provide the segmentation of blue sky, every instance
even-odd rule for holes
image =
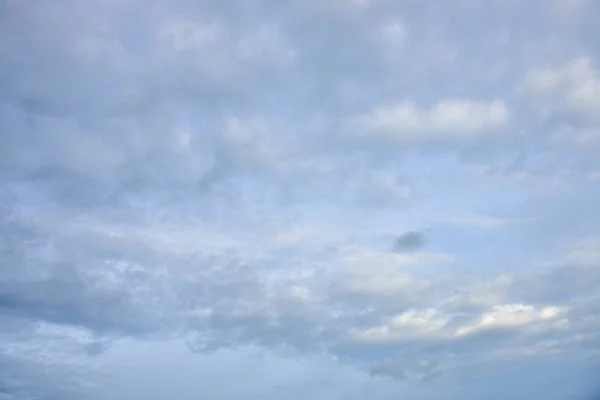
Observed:
[[[587,398],[597,390],[600,335],[600,31],[600,4],[591,0],[479,0],[434,1],[351,0],[227,1],[154,0],[22,1],[0,0],[0,399],[124,400],[129,399],[341,399]]]

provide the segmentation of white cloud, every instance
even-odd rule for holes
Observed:
[[[553,320],[564,314],[566,310],[562,308],[554,306],[536,307],[532,305],[514,304],[494,306],[493,309],[482,314],[478,320],[471,324],[460,327],[455,334],[458,336],[472,335],[487,330],[507,328],[513,328],[534,323]]]
[[[357,340],[369,343],[390,343],[406,341],[423,341],[434,340],[451,341],[493,330],[504,329],[516,330],[524,326],[557,320],[568,311],[564,308],[553,306],[537,307],[532,305],[514,304],[494,305],[491,310],[486,311],[471,320],[456,327],[452,326],[453,316],[434,308],[430,308],[422,310],[410,310],[388,319],[386,323],[382,325],[358,331],[354,334]],[[568,320],[562,318],[560,322],[564,325]]]
[[[420,110],[412,103],[407,101],[387,106],[380,106],[368,114],[360,117],[355,122],[360,129],[372,134],[383,135],[388,138],[403,141],[422,141],[477,137],[483,132],[496,130],[505,126],[509,119],[509,113],[505,104],[499,100],[488,102],[480,102],[464,99],[448,99],[438,103],[429,109]]]
[[[529,71],[525,79],[525,89],[542,98],[553,99],[568,110],[594,117],[600,108],[600,76],[589,57],[580,57],[558,66],[554,67],[536,68]]]
[[[377,343],[394,342],[406,340],[417,339],[424,340],[434,338],[439,338],[449,319],[437,310],[432,308],[422,310],[411,310],[393,317],[384,325],[367,329],[360,331],[355,334],[357,339],[363,341],[370,343]]]

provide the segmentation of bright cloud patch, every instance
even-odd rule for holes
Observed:
[[[526,76],[526,84],[528,88],[536,94],[544,96],[555,97],[566,107],[573,111],[577,111],[589,114],[596,112],[600,109],[600,75],[593,65],[591,60],[585,57],[581,57],[554,68],[550,67],[532,69]]]
[[[402,102],[395,105],[378,107],[369,114],[358,119],[357,123],[359,127],[368,131],[378,132],[399,140],[422,140],[443,139],[448,135],[455,138],[468,137],[478,132],[491,130],[495,130],[506,125],[509,119],[509,112],[502,101],[480,102],[462,99],[442,100],[429,109],[419,109],[413,104],[409,102]]]

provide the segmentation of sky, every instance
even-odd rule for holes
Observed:
[[[592,399],[600,393],[600,214],[600,5],[595,0],[53,0],[0,0],[0,400],[259,399],[373,400],[404,399]]]

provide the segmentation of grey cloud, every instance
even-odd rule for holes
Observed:
[[[4,395],[6,399],[66,399],[95,398],[103,391],[96,385],[99,381],[93,367],[83,362],[77,355],[78,346],[68,337],[45,332],[39,321],[31,324],[20,319],[2,315],[0,333],[0,386],[2,390],[0,396]]]
[[[370,371],[371,377],[387,377],[398,380],[413,380],[423,382],[428,382],[442,375],[442,371],[436,361],[430,361],[422,359],[415,361],[395,361],[377,365],[371,367]]]
[[[15,232],[14,225],[10,231],[6,227],[0,232],[8,245],[0,254],[4,267],[0,277],[0,308],[6,314],[34,320],[42,320],[84,326],[100,332],[109,332],[115,330],[121,332],[143,332],[156,323],[147,314],[132,302],[131,291],[116,287],[98,287],[94,282],[93,273],[98,273],[102,262],[91,258],[83,260],[79,259],[63,245],[48,237],[28,235],[20,238],[18,244],[10,244],[15,238],[11,237]],[[44,255],[45,251],[56,252],[57,260],[44,260],[53,257],[52,253]],[[26,241],[37,243],[37,247],[25,245]]]
[[[88,355],[95,356],[96,356],[103,353],[107,348],[106,349],[106,344],[101,342],[95,341],[96,342],[91,342],[85,345],[84,347],[85,351]]]
[[[119,148],[123,146],[122,138],[131,136],[118,133],[119,140],[97,139],[98,134],[89,130],[90,123],[101,125],[96,130],[105,133],[119,127],[103,122],[102,117],[95,114],[93,119],[78,107],[102,104],[99,98],[111,101],[125,96],[126,101],[158,102],[158,105],[142,113],[129,113],[124,116],[134,116],[134,128],[138,123],[140,131],[155,130],[157,125],[163,125],[165,132],[157,132],[157,145],[160,150],[171,149],[164,141],[172,137],[168,131],[173,129],[172,121],[163,121],[151,117],[171,112],[173,108],[186,108],[204,120],[209,116],[233,112],[236,108],[235,104],[248,100],[254,102],[268,96],[261,93],[273,84],[273,75],[269,74],[269,85],[248,85],[248,81],[238,82],[236,87],[213,87],[211,82],[202,80],[202,74],[195,73],[192,61],[184,59],[173,60],[152,53],[152,32],[129,32],[135,28],[123,26],[121,18],[131,13],[130,4],[106,7],[92,4],[93,10],[98,11],[101,20],[109,19],[106,13],[117,10],[121,13],[107,24],[118,33],[97,32],[91,28],[94,24],[83,24],[92,17],[86,14],[80,15],[78,19],[69,19],[69,23],[45,39],[44,44],[61,50],[52,54],[53,63],[64,63],[52,70],[62,74],[67,70],[85,70],[86,66],[79,53],[73,53],[71,47],[78,45],[77,35],[67,38],[69,31],[83,30],[85,38],[98,47],[117,47],[117,54],[109,53],[107,60],[119,60],[121,56],[135,61],[135,67],[118,65],[105,68],[93,75],[94,88],[104,86],[103,93],[92,94],[90,76],[73,74],[70,79],[85,82],[85,85],[68,85],[68,93],[55,91],[46,85],[36,85],[35,90],[46,88],[49,92],[39,94],[50,98],[52,105],[57,106],[59,98],[69,97],[71,91],[75,97],[92,96],[94,101],[70,101],[73,109],[68,114],[85,118],[88,123],[68,138],[94,146],[94,153],[103,154],[98,148]],[[290,45],[298,47],[301,53],[300,62],[303,66],[289,70],[305,78],[301,81],[286,79],[292,87],[304,88],[308,81],[315,81],[318,89],[305,102],[296,90],[281,89],[277,93],[290,93],[288,99],[304,105],[293,113],[300,120],[311,114],[308,104],[318,104],[320,109],[325,103],[338,104],[342,97],[330,100],[330,82],[339,82],[338,76],[358,77],[369,80],[373,78],[373,68],[378,68],[371,61],[377,57],[366,57],[356,49],[357,43],[363,43],[362,47],[369,52],[375,52],[377,48],[363,38],[387,11],[410,12],[410,9],[389,10],[380,4],[369,14],[361,17],[353,16],[351,20],[335,19],[335,14],[328,17],[317,13],[318,29],[307,29],[307,23],[315,24],[314,16],[306,5],[295,4],[278,10],[278,17],[290,20],[294,24],[282,24],[282,34],[296,38]],[[178,155],[173,155],[173,160],[165,159],[166,154],[159,154],[157,150],[155,154],[117,154],[117,159],[125,157],[115,175],[141,168],[145,169],[144,178],[163,175],[168,172],[161,166],[168,165],[172,169],[178,162]],[[240,14],[226,6],[217,6],[211,2],[205,2],[187,13],[192,21],[200,23],[207,19],[222,20],[227,29],[251,29],[253,19],[239,21]],[[9,99],[8,103],[19,109],[24,109],[27,115],[35,115],[45,102],[28,93],[23,104],[21,98],[27,90],[17,85],[13,91],[15,99]],[[115,96],[116,85],[105,86],[97,82],[97,77],[116,75],[127,83],[134,95]],[[34,7],[21,5],[13,17],[16,27],[18,21],[23,25],[41,18],[42,11]],[[69,6],[71,2],[65,1],[50,12],[59,20],[52,23],[59,24],[62,16],[73,12]],[[136,18],[142,22],[150,22],[160,25],[160,20],[153,6]],[[17,51],[31,42],[38,43],[37,36],[42,33],[31,32],[26,36],[18,36],[20,41],[27,42],[10,49]],[[180,173],[189,174],[189,160],[183,159],[182,168],[171,171],[168,178],[173,179]],[[48,64],[37,60],[37,56],[46,61],[46,51],[31,52],[38,65]],[[215,127],[206,126],[203,120],[202,127],[196,127],[204,136]],[[170,5],[174,11],[189,7],[185,3]],[[145,62],[148,57],[159,65],[159,71],[152,71],[153,62]],[[323,43],[324,49],[313,49],[310,43]],[[136,68],[142,69],[147,79],[140,79]],[[333,135],[337,146],[347,140],[341,141],[339,135]],[[182,71],[178,70],[180,63],[192,65]],[[316,36],[299,40],[299,33]],[[165,77],[173,75],[178,78],[164,83]],[[262,3],[257,8],[266,10],[270,3]],[[114,166],[102,164],[96,167],[105,170]],[[141,34],[148,42],[144,48],[144,39],[132,40]],[[364,141],[355,144],[357,149],[364,148]],[[379,156],[387,146],[377,146]],[[326,139],[319,139],[315,148],[319,148]],[[122,104],[118,103],[110,107],[123,109]],[[215,105],[221,103],[227,106],[214,109]],[[141,124],[139,120],[149,119],[150,123]],[[317,65],[310,60],[325,60]],[[246,106],[240,105],[238,111],[247,110]],[[257,108],[263,108],[269,105],[260,103]],[[352,35],[357,40],[348,40],[348,35]],[[326,66],[337,66],[329,71]],[[304,17],[291,19],[292,15]],[[40,129],[49,130],[44,124]],[[337,50],[331,51],[334,44]],[[346,74],[339,72],[348,69]],[[358,26],[352,22],[360,21]],[[261,78],[257,82],[266,82]],[[394,76],[401,75],[394,71]],[[104,91],[111,95],[104,96]],[[8,147],[16,154],[13,147]],[[250,64],[249,69],[255,68]]]
[[[384,377],[389,377],[400,380],[404,380],[407,379],[406,373],[403,367],[395,365],[391,366],[385,365],[378,365],[370,368],[370,375],[373,377],[383,376]]]
[[[425,234],[421,232],[415,232],[409,232],[402,234],[395,238],[393,245],[393,249],[396,251],[410,251],[417,250],[425,246],[426,242]]]

